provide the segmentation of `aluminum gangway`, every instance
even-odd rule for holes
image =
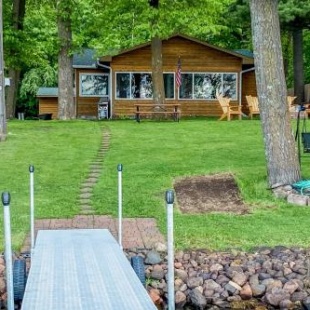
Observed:
[[[112,310],[149,310],[157,309],[148,294],[119,245],[107,229],[76,229],[72,230],[39,230],[37,235],[35,248],[31,260],[31,264],[21,309],[26,310]]]

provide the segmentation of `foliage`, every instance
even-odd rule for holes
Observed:
[[[99,29],[91,43],[91,45],[99,49],[101,53],[110,53],[116,50],[122,49],[149,41],[152,37],[157,36],[164,39],[176,32],[180,32],[195,36],[202,39],[217,33],[222,27],[219,21],[219,17],[229,0],[219,2],[207,0],[186,1],[186,0],[173,1],[165,0],[160,1],[158,10],[151,8],[146,0],[129,1],[119,1],[105,0],[105,10],[98,10],[102,5],[100,1],[93,9],[97,12],[93,21],[94,23],[91,29]],[[151,27],[149,22],[155,18],[157,19],[156,27]]]
[[[26,117],[32,117],[37,116],[38,112],[38,100],[36,99],[36,95],[39,88],[43,86],[46,87],[52,87],[57,85],[57,69],[48,65],[45,67],[41,66],[33,68],[26,72],[23,78],[21,87],[20,88],[20,97],[17,104],[17,110],[25,112]]]
[[[28,95],[30,95],[35,96],[38,90],[38,88],[42,86],[49,87],[55,86],[55,83],[57,79],[57,69],[49,66],[45,66],[47,67],[40,67],[34,68],[26,72],[23,79],[23,83],[20,89],[20,92],[21,98],[25,99]]]
[[[310,2],[307,0],[281,0],[279,3],[279,12],[282,23],[287,27],[300,28],[306,28],[310,29]]]
[[[307,0],[297,1],[299,0],[279,0],[279,13],[281,23],[282,37],[283,55],[285,64],[287,83],[291,88],[292,86],[293,77],[292,42],[290,32],[293,27],[301,27],[305,29],[304,40],[304,56],[306,60],[309,53],[308,43],[309,37],[308,33],[310,28],[310,2]],[[215,41],[224,41],[226,43],[226,47],[233,49],[239,49],[241,48],[252,49],[252,40],[250,28],[250,19],[249,0],[234,0],[231,4],[226,7],[226,11],[224,14],[223,25],[227,25],[220,34],[214,37]],[[310,73],[308,69],[307,61],[305,61],[305,83],[310,82],[309,77],[308,79]]]
[[[251,25],[249,5],[248,0],[235,0],[225,6],[220,18],[223,24],[223,28],[220,33],[216,35],[212,38],[212,42],[216,45],[220,45],[232,49],[248,49],[252,50]]]

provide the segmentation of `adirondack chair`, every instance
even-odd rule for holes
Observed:
[[[248,95],[247,97],[246,95],[246,99],[249,110],[249,115],[251,119],[253,119],[253,115],[260,115],[259,106],[258,98],[255,96]]]
[[[287,101],[289,108],[289,110],[294,112],[295,110],[295,106],[293,104],[294,100],[298,97],[294,96],[287,96]]]
[[[224,120],[222,119],[227,118],[228,121],[230,121],[232,116],[235,115],[237,115],[240,121],[242,119],[242,115],[241,106],[234,105],[230,105],[230,100],[232,99],[223,96],[221,95],[217,95],[217,99],[223,112],[219,120]]]
[[[294,100],[298,97],[295,96],[287,96],[287,100],[289,111],[292,115],[292,113],[296,113],[297,112],[296,107],[297,106],[293,105]]]
[[[294,116],[294,118],[296,118],[298,114],[298,108],[298,107],[300,107],[293,104],[294,100],[298,97],[294,96],[287,96],[287,100],[288,108],[292,116]],[[305,109],[299,112],[300,113],[300,117],[304,118],[308,118],[309,116],[309,109],[308,105],[305,105],[304,107]]]

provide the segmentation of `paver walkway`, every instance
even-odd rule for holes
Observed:
[[[156,224],[156,220],[151,218],[126,218],[122,220],[122,245],[124,249],[140,248],[140,249],[144,248],[149,249],[153,248],[156,243],[159,242],[165,243],[165,238],[160,232]],[[59,229],[109,229],[114,238],[118,241],[118,220],[109,216],[79,215],[71,219],[53,219],[35,220],[35,233],[39,230],[54,229],[58,230]],[[31,244],[30,234],[28,235],[21,250],[22,253],[29,252]]]
[[[109,148],[110,140],[110,133],[107,131],[103,131],[102,136],[102,143],[99,149],[96,157],[90,165],[89,173],[87,177],[81,186],[80,194],[79,199],[80,209],[81,207],[80,214],[93,214],[95,213],[92,207],[91,202],[92,193],[93,189],[99,178],[101,173],[104,157]]]

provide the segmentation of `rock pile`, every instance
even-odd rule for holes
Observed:
[[[175,297],[176,309],[252,309],[258,310],[271,309],[303,309],[310,310],[310,250],[298,248],[289,248],[278,246],[273,248],[261,247],[250,253],[234,250],[227,252],[213,252],[205,250],[195,251],[180,251],[175,253],[174,271],[175,275]],[[165,309],[167,302],[167,258],[165,245],[157,244],[153,250],[137,249],[132,249],[126,252],[128,258],[134,255],[141,255],[144,259],[147,281],[147,288],[152,299],[159,309]],[[4,278],[5,274],[4,258],[0,257],[0,295],[3,302],[0,308],[5,310],[6,291]]]
[[[302,195],[297,191],[293,189],[291,185],[287,185],[285,186],[280,186],[274,189],[273,190],[274,195],[278,198],[282,199],[286,199],[288,203],[289,203],[301,206],[306,206],[310,205],[310,197],[307,195]]]
[[[193,307],[199,309],[310,309],[310,251],[298,248],[288,248],[280,246],[273,248],[259,248],[256,252],[248,253],[234,250],[225,253],[202,251],[179,252],[175,254],[175,300],[177,309],[185,309]],[[127,252],[127,256],[138,255],[143,256],[145,260],[148,289],[153,300],[157,303],[166,304],[167,292],[167,286],[166,282],[167,268],[165,253],[154,250],[133,251]]]
[[[6,290],[5,275],[5,263],[4,258],[2,255],[0,258],[0,309],[3,309],[2,304],[3,304],[2,301],[5,300],[6,300]]]

